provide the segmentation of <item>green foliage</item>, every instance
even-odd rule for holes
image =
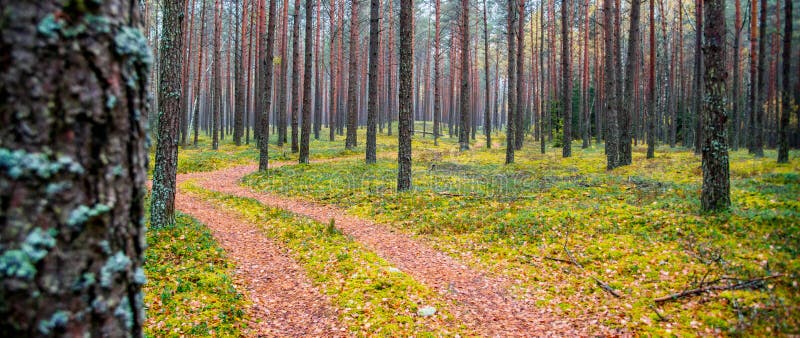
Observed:
[[[798,175],[800,162],[796,153],[789,165],[777,165],[769,154],[763,159],[753,159],[744,152],[731,152],[732,210],[721,214],[700,214],[699,193],[702,179],[699,158],[686,151],[658,149],[656,159],[646,160],[644,147],[634,148],[634,164],[607,172],[602,147],[586,149],[565,160],[559,153],[538,154],[538,145],[526,144],[514,165],[501,166],[504,149],[479,149],[458,154],[446,143],[441,147],[415,145],[412,192],[395,192],[396,161],[382,160],[367,166],[359,158],[304,166],[288,166],[246,176],[243,183],[256,189],[338,205],[353,214],[396,226],[398,230],[425,237],[436,248],[485,270],[503,274],[521,281],[528,292],[550,307],[559,307],[569,316],[580,316],[601,309],[610,313],[603,324],[655,335],[727,332],[796,332],[800,326],[800,317],[790,304],[800,303],[800,288],[795,281],[800,273],[800,211]],[[775,272],[785,273],[787,277],[770,281],[764,289],[728,291],[717,297],[706,295],[656,306],[652,299],[698,285],[702,277],[718,278],[724,275],[751,278]],[[565,244],[587,271],[545,257],[566,258]],[[591,277],[601,278],[624,295],[621,299],[608,296]],[[713,252],[716,260],[701,257]],[[745,313],[745,319],[740,323],[738,311]]]
[[[145,274],[148,280],[144,287],[145,301],[148,310],[145,325],[145,335],[152,337],[205,336],[243,336],[247,319],[244,309],[248,306],[244,296],[235,289],[231,277],[234,271],[234,266],[227,258],[206,227],[188,216],[178,213],[175,225],[159,229],[150,229],[147,234],[148,249],[145,255]]]
[[[436,316],[424,317],[417,315],[418,309],[428,306],[443,308],[443,301],[440,295],[393,267],[377,255],[338,231],[333,222],[325,224],[296,216],[280,209],[267,207],[254,200],[204,190],[192,184],[184,184],[182,190],[207,200],[223,208],[236,211],[248,221],[258,225],[264,233],[287,247],[292,255],[304,268],[309,277],[343,310],[341,320],[354,332],[365,336],[382,335],[402,336],[435,334],[447,335],[459,332],[460,328],[454,326],[451,315],[444,311],[439,311]]]

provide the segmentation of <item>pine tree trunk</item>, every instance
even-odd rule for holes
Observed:
[[[727,209],[730,205],[729,169],[726,125],[728,117],[725,104],[727,71],[725,65],[725,0],[705,0],[704,9],[706,26],[703,31],[705,40],[705,44],[703,49],[705,72],[704,87],[705,97],[703,105],[703,132],[704,140],[702,148],[702,166],[703,178],[701,202],[704,211],[712,210]]]
[[[370,0],[370,25],[369,52],[368,95],[367,129],[366,152],[366,163],[376,163],[376,143],[378,104],[378,83],[379,43],[380,25],[379,0]]]
[[[605,118],[606,130],[607,130],[605,148],[607,160],[607,170],[612,170],[618,166],[618,149],[619,135],[617,113],[617,92],[615,88],[617,79],[615,70],[616,64],[614,57],[615,55],[615,46],[613,28],[612,24],[614,20],[613,0],[603,0],[603,12],[604,16],[603,21],[605,44],[605,79],[605,108],[606,114]]]
[[[570,5],[568,0],[562,0],[561,10],[562,18],[562,55],[561,59],[562,65],[562,80],[563,86],[562,99],[563,115],[564,119],[563,132],[562,157],[571,157],[571,144],[572,140],[571,136],[572,116],[572,83],[570,42]],[[634,2],[639,0],[633,0]]]
[[[347,149],[352,149],[357,147],[357,125],[358,111],[357,94],[359,69],[358,58],[358,54],[359,18],[358,20],[359,8],[359,0],[352,0],[352,9],[350,21],[350,32],[349,65],[348,95],[347,98],[347,131],[345,143]]]
[[[199,130],[200,126],[199,122],[200,118],[200,96],[203,72],[202,68],[205,45],[205,36],[204,32],[205,28],[205,8],[206,0],[200,0],[202,4],[201,7],[201,15],[200,19],[201,25],[200,32],[200,43],[198,47],[199,53],[197,65],[197,70],[195,76],[195,85],[193,89],[194,99],[193,98],[194,103],[192,123],[193,125],[193,145],[197,148],[198,142]]]
[[[147,116],[146,97],[149,69],[153,59],[145,37],[139,28],[142,21],[137,2],[122,0],[85,3],[84,14],[62,1],[28,1],[0,0],[3,22],[0,26],[0,49],[3,55],[0,67],[0,163],[0,275],[0,332],[7,337],[47,336],[80,336],[141,337],[144,319],[143,296],[144,204],[148,154],[146,148]],[[175,74],[173,90],[180,94],[180,45],[176,47],[177,61],[165,68]],[[164,6],[171,14],[180,9],[182,4],[170,3]],[[175,16],[169,15],[165,25],[181,27]],[[180,105],[173,101],[168,107],[171,113],[180,113]],[[181,40],[180,28],[170,34],[176,44]],[[104,19],[89,25],[89,16]],[[82,30],[79,35],[70,34],[78,29]]]
[[[300,93],[301,66],[300,57],[300,43],[299,39],[300,19],[300,0],[295,0],[292,31],[292,71],[291,96],[292,100],[291,107],[291,152],[296,154],[299,150],[298,143],[298,116],[301,110]]]
[[[755,121],[753,137],[754,141],[753,152],[756,158],[764,157],[763,146],[764,148],[764,125],[765,113],[764,109],[766,81],[765,76],[766,32],[767,0],[761,0],[761,11],[759,17],[758,57],[757,70],[757,97],[755,111]]]
[[[632,161],[632,149],[631,144],[632,140],[631,127],[631,121],[635,107],[633,103],[634,91],[634,79],[637,75],[636,66],[638,63],[638,48],[640,44],[640,0],[632,0],[631,5],[628,49],[624,83],[624,101],[619,116],[620,139],[619,148],[619,165],[630,165]]]
[[[212,130],[212,149],[216,151],[219,147],[219,135],[221,128],[221,110],[223,109],[222,100],[221,49],[221,37],[222,23],[221,19],[222,11],[222,7],[221,0],[215,0],[214,31],[213,71],[212,72],[213,85]]]
[[[469,0],[461,0],[461,30],[460,34],[461,50],[461,75],[460,116],[459,145],[461,151],[468,150],[470,145],[469,134],[469,117],[470,111],[469,55]]]
[[[647,111],[647,122],[648,126],[647,137],[647,152],[646,157],[649,159],[654,158],[655,138],[655,67],[656,57],[655,34],[655,14],[654,1],[650,1],[649,6],[649,38],[650,54],[648,66],[648,78]]]
[[[263,110],[257,113],[261,115],[260,122],[261,137],[259,141],[260,156],[259,157],[259,171],[266,171],[268,168],[269,156],[268,152],[269,138],[269,119],[272,100],[273,54],[273,50],[275,30],[275,18],[276,0],[268,0],[269,4],[267,29],[266,32],[262,32],[261,39],[262,43],[261,66],[263,69],[260,86],[261,88],[260,98]]]
[[[506,136],[507,142],[506,147],[506,158],[505,163],[508,164],[514,163],[516,126],[515,125],[516,118],[515,117],[516,110],[517,92],[516,88],[517,84],[516,73],[516,50],[517,14],[518,5],[515,0],[508,0],[507,12],[508,30],[508,58],[507,69],[508,73],[507,78],[508,83],[507,88],[507,129]]]
[[[302,110],[302,120],[299,156],[299,163],[309,163],[309,151],[312,117],[311,96],[312,78],[312,54],[314,47],[312,42],[314,37],[313,28],[313,0],[305,0],[305,9],[306,13],[305,26],[305,46],[304,50],[305,54],[304,62],[303,83]],[[299,19],[299,13],[296,13],[295,20]]]
[[[413,46],[414,24],[413,20],[414,10],[413,0],[400,0],[399,33],[400,46],[399,71],[399,123],[398,139],[399,143],[398,148],[398,170],[397,191],[405,191],[411,189],[411,163],[412,159],[411,138],[412,108],[412,97],[413,51]]]
[[[165,34],[161,37],[160,44],[159,100],[162,111],[158,114],[158,128],[151,205],[151,226],[156,228],[174,225],[174,207],[176,184],[176,173],[177,169],[180,117],[182,110],[181,94],[183,59],[183,20],[185,8],[183,0],[170,0],[163,3],[163,11],[162,30]]]
[[[791,77],[787,74],[791,68],[792,55],[791,57],[793,19],[792,15],[793,5],[791,0],[785,1],[785,19],[783,55],[783,67],[784,73],[783,78],[782,103],[779,126],[778,159],[778,163],[788,163],[789,157],[788,131],[789,127],[789,118],[793,110],[797,108],[791,94]]]

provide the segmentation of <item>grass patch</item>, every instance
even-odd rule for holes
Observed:
[[[223,208],[234,210],[248,221],[259,226],[264,233],[289,249],[291,254],[304,268],[309,277],[323,292],[331,297],[335,305],[342,309],[342,322],[359,335],[424,336],[452,335],[461,331],[444,307],[445,303],[438,294],[392,266],[381,258],[358,243],[351,240],[340,232],[331,224],[323,224],[307,218],[299,217],[280,209],[267,207],[254,200],[208,191],[190,183],[184,183],[181,189]],[[435,306],[438,311],[434,317],[421,317],[416,313],[422,306]]]
[[[345,208],[350,213],[392,225],[402,231],[424,237],[437,248],[484,270],[519,279],[543,305],[558,307],[575,316],[586,313],[609,312],[605,324],[648,334],[791,332],[800,331],[800,289],[796,281],[800,275],[800,193],[798,153],[792,151],[790,164],[777,166],[773,150],[764,159],[753,159],[745,151],[731,152],[732,210],[713,216],[699,213],[700,158],[685,150],[659,148],[655,159],[645,160],[643,147],[635,147],[633,165],[606,172],[603,147],[576,150],[573,158],[561,159],[560,149],[549,148],[547,154],[540,154],[538,144],[528,142],[513,165],[502,165],[505,149],[477,149],[459,154],[448,138],[438,148],[414,139],[413,191],[401,193],[395,192],[396,162],[387,159],[368,166],[359,159],[349,159],[321,165],[289,166],[247,176],[243,184],[262,190],[333,204]],[[652,299],[722,276],[758,277],[775,272],[786,273],[787,277],[767,283],[762,290],[723,291],[718,297],[702,296],[656,306]],[[564,245],[571,250],[587,272],[544,257],[565,257]],[[611,297],[595,285],[593,276],[604,280],[625,295],[620,299]]]
[[[145,255],[145,272],[148,280],[144,288],[147,317],[144,326],[146,336],[155,337],[202,336],[243,336],[246,329],[246,315],[244,311],[247,305],[245,298],[234,287],[231,277],[234,267],[206,227],[189,216],[178,213],[175,226],[158,229],[150,229],[147,233],[148,248]]]

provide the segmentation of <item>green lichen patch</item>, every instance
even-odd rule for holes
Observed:
[[[36,152],[32,153],[20,149],[14,150],[4,148],[0,148],[0,174],[4,174],[13,179],[36,177],[44,179],[48,179],[58,172],[65,172],[75,174],[83,174],[84,172],[82,165],[69,156],[61,155],[52,160],[50,155]]]
[[[100,285],[105,288],[110,288],[116,277],[122,272],[127,270],[131,263],[130,259],[123,251],[118,251],[106,261],[106,263],[102,266],[100,274]]]

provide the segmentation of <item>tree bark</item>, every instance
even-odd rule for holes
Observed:
[[[261,37],[262,43],[262,53],[260,53],[262,58],[263,76],[259,85],[262,89],[260,95],[260,99],[262,103],[262,111],[258,112],[261,116],[260,122],[261,136],[259,143],[260,154],[259,159],[259,171],[266,171],[268,168],[269,156],[268,152],[269,138],[269,113],[271,108],[272,98],[273,56],[273,51],[275,28],[275,16],[276,0],[268,0],[269,4],[267,29]]]
[[[221,128],[221,112],[223,108],[222,101],[221,46],[221,40],[222,20],[221,22],[222,7],[221,0],[215,0],[214,31],[214,43],[212,77],[213,81],[213,89],[212,138],[212,149],[216,151],[219,147],[219,135]]]
[[[398,168],[397,191],[405,191],[411,189],[411,163],[412,159],[411,138],[412,108],[412,94],[413,86],[412,82],[413,66],[413,46],[414,24],[413,19],[414,5],[413,0],[400,0],[399,33],[400,46],[399,71],[399,123],[398,139],[399,143],[398,150]]]
[[[292,41],[293,45],[292,52],[292,90],[291,95],[292,99],[291,110],[291,152],[296,154],[299,150],[298,141],[298,116],[301,109],[300,94],[299,90],[301,75],[300,48],[300,39],[299,35],[300,23],[300,11],[301,5],[300,0],[295,0],[294,13],[293,12]]]
[[[309,148],[312,117],[311,107],[312,67],[312,53],[314,49],[313,42],[314,33],[313,32],[313,0],[305,0],[305,9],[306,13],[305,26],[305,50],[304,67],[302,113],[302,125],[299,154],[299,163],[309,163]],[[300,18],[296,14],[296,19]]]
[[[179,122],[182,111],[182,81],[181,77],[183,62],[183,20],[185,9],[183,0],[171,0],[163,2],[162,36],[160,42],[159,98],[161,111],[158,115],[158,129],[151,204],[151,226],[155,228],[169,226],[175,223],[174,212],[174,207],[179,135]]]
[[[378,56],[380,32],[380,28],[379,9],[380,9],[379,0],[370,0],[370,27],[369,50],[370,55],[368,68],[368,101],[367,124],[366,157],[366,163],[370,164],[376,162],[376,143],[378,104],[378,65],[379,61]]]
[[[729,170],[726,123],[728,118],[725,105],[725,94],[727,74],[725,63],[725,0],[706,0],[704,4],[705,22],[704,32],[705,44],[703,49],[705,69],[704,76],[704,86],[705,96],[703,107],[703,132],[704,140],[702,150],[702,166],[703,178],[701,202],[704,211],[726,209],[730,206]]]
[[[358,109],[357,98],[358,76],[359,71],[358,64],[358,48],[359,24],[358,20],[359,8],[359,0],[352,0],[351,8],[352,7],[350,27],[349,72],[348,88],[347,111],[347,131],[345,143],[347,149],[354,149],[357,145],[357,125]]]
[[[764,139],[764,117],[765,113],[764,108],[766,80],[765,75],[766,34],[766,27],[767,5],[766,0],[761,0],[761,11],[759,17],[758,57],[757,70],[757,97],[755,111],[755,121],[753,137],[754,137],[753,152],[756,158],[764,157],[763,147]]]
[[[648,78],[647,111],[647,122],[648,126],[647,137],[647,150],[646,159],[654,158],[655,138],[655,68],[656,56],[655,33],[655,10],[654,1],[650,1],[649,6],[649,36],[650,54],[648,66]]]
[[[572,107],[572,83],[571,62],[570,44],[571,46],[569,25],[570,19],[570,7],[569,0],[562,0],[561,10],[562,18],[562,81],[563,85],[562,102],[564,120],[563,132],[562,157],[571,157],[571,145]],[[639,0],[632,0],[635,2]]]
[[[505,164],[509,164],[514,163],[515,150],[516,120],[515,116],[516,110],[517,92],[516,88],[517,84],[516,73],[516,53],[516,44],[517,40],[516,36],[517,28],[517,13],[518,6],[515,0],[508,0],[507,14],[508,28],[508,58],[507,69],[508,73],[507,98],[507,126],[506,139],[507,139]]]
[[[632,161],[632,149],[631,144],[632,140],[631,127],[631,121],[635,107],[633,103],[634,91],[634,78],[637,77],[637,69],[640,40],[640,0],[631,0],[629,38],[627,54],[626,73],[624,81],[624,103],[620,112],[619,119],[620,136],[619,151],[619,165],[630,165]]]
[[[141,19],[137,2],[122,0],[87,2],[80,11],[73,2],[0,0],[3,22],[0,28],[0,122],[0,215],[0,319],[0,333],[10,337],[43,336],[84,336],[141,337],[144,318],[143,292],[144,201],[148,154],[146,148],[147,116],[146,97],[149,69],[153,59],[145,37],[140,30]],[[180,96],[180,65],[179,61],[168,66],[175,75],[175,89]],[[182,4],[168,3],[165,7],[173,14]],[[180,112],[180,106],[172,102],[171,111]],[[174,39],[180,42],[180,29],[176,29]],[[103,18],[99,25],[91,18]],[[170,27],[175,16],[169,14]],[[80,29],[80,35],[70,33]]]
[[[470,146],[469,133],[469,117],[471,110],[470,104],[469,61],[469,0],[461,0],[461,32],[460,37],[461,41],[461,75],[460,116],[459,143],[461,151],[468,150]]]
[[[783,78],[782,98],[781,102],[782,104],[780,116],[778,148],[778,163],[788,163],[789,157],[788,131],[789,127],[789,119],[790,115],[795,108],[795,103],[791,94],[791,76],[787,75],[791,68],[792,55],[791,57],[793,19],[792,15],[793,5],[791,0],[785,1],[785,19],[783,55],[783,69],[784,73]]]
[[[617,92],[615,88],[617,79],[615,70],[616,64],[614,57],[615,55],[615,46],[613,28],[614,15],[613,0],[603,0],[603,9],[604,17],[603,21],[605,44],[605,81],[605,103],[606,119],[605,121],[607,130],[605,148],[607,160],[607,170],[612,170],[618,166],[618,149],[619,135],[617,113]]]

